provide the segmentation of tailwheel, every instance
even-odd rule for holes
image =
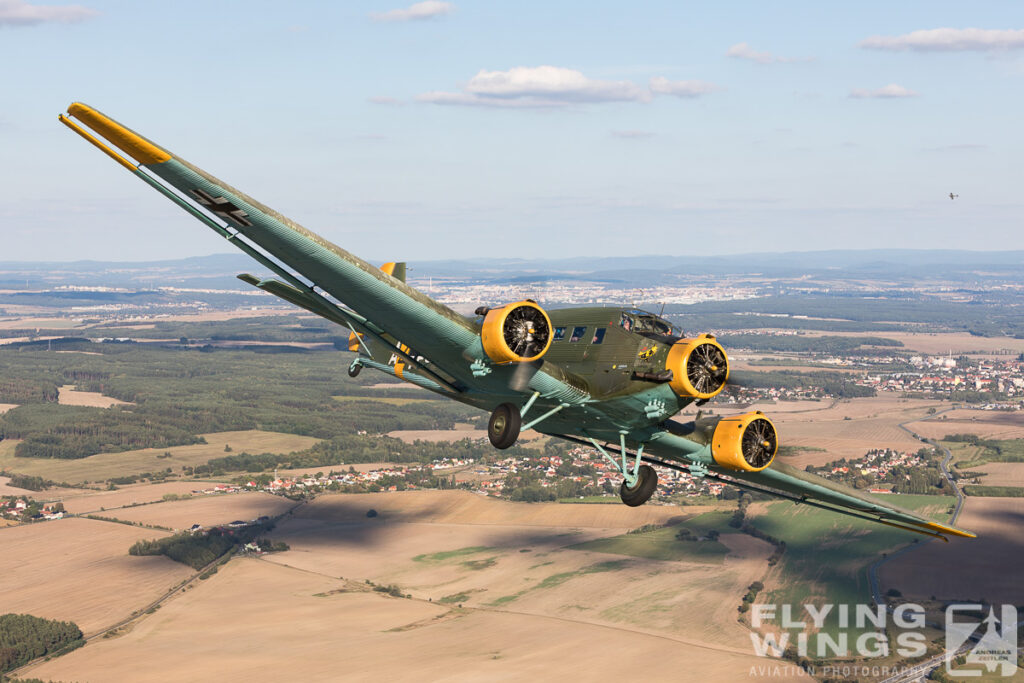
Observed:
[[[522,422],[520,411],[516,406],[510,403],[505,403],[498,406],[492,413],[488,426],[488,436],[491,443],[496,449],[506,449],[513,445],[518,439]]]
[[[352,378],[357,377],[360,373],[362,368],[362,364],[355,360],[348,368],[348,375]]]
[[[623,503],[628,506],[635,507],[642,505],[648,501],[655,491],[658,483],[657,474],[651,466],[645,464],[640,466],[636,481],[632,487],[628,486],[624,480],[620,488],[620,497]]]

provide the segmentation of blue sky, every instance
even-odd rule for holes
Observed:
[[[142,2],[86,0],[81,4],[0,0],[0,260],[147,260],[232,251],[226,244],[58,124],[55,117],[73,100],[86,102],[353,252],[371,258],[417,260],[499,254],[515,257],[734,253],[869,248],[1024,249],[1020,116],[1024,105],[1024,4],[1000,2],[717,2],[424,2]]]

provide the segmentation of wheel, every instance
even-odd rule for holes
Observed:
[[[348,375],[353,378],[357,377],[361,373],[362,365],[358,363],[353,363],[355,364],[350,365],[348,369]]]
[[[620,488],[620,497],[623,503],[628,506],[635,507],[642,505],[648,501],[655,491],[658,483],[656,472],[648,465],[641,465],[638,475],[638,479],[635,486],[629,488],[624,480]]]
[[[491,443],[496,449],[506,449],[513,445],[518,439],[522,422],[519,410],[516,406],[510,403],[505,403],[498,406],[492,413],[488,426],[488,436]]]

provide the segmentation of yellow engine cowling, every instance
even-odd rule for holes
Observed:
[[[674,343],[670,349],[666,359],[666,369],[672,371],[673,375],[670,385],[677,395],[704,400],[710,399],[720,393],[725,386],[729,373],[728,358],[723,348],[712,335],[705,334],[693,339],[682,339]]]
[[[756,472],[766,469],[773,461],[778,449],[777,433],[773,424],[760,410],[739,416],[721,419],[713,432],[711,447],[713,460],[720,466],[733,470],[751,472]]]
[[[552,327],[549,317],[541,307],[531,300],[525,300],[487,311],[481,332],[481,339],[485,353],[492,362],[499,364],[535,361],[543,357],[551,345],[552,339]]]

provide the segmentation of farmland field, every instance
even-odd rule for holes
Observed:
[[[42,617],[76,622],[86,634],[115,622],[152,600],[192,573],[189,568],[162,557],[133,557],[128,555],[128,548],[139,539],[163,537],[165,532],[94,520],[70,518],[56,521],[0,529],[0,595],[2,599],[2,612],[27,613]]]
[[[1017,569],[1024,560],[1024,540],[1019,533],[1024,520],[1024,499],[967,497],[958,525],[979,535],[976,539],[951,538],[948,544],[937,541],[930,541],[923,547],[884,564],[879,572],[882,589],[895,588],[911,599],[927,599],[934,595],[949,600],[978,601],[982,599],[998,603],[1024,604],[1024,587]]]
[[[225,447],[229,445],[234,453],[288,453],[308,448],[319,440],[311,437],[254,430],[247,431],[222,432],[202,435],[208,443],[158,449],[152,448],[114,453],[103,453],[79,459],[15,458],[12,445],[8,445],[8,441],[0,441],[0,469],[26,474],[40,476],[53,481],[73,483],[92,481],[103,481],[109,478],[133,475],[162,470],[169,467],[178,473],[182,466],[194,467],[226,454]],[[169,452],[170,457],[162,457]]]
[[[626,627],[601,626],[539,615],[453,607],[419,600],[388,597],[333,577],[250,559],[234,561],[217,575],[175,599],[122,637],[104,640],[32,669],[28,674],[46,679],[87,681],[108,680],[161,681],[192,678],[198,670],[217,680],[280,681],[283,666],[291,680],[408,680],[412,670],[417,680],[549,680],[558,678],[629,679],[642,664],[646,676],[664,680],[676,678],[682,670],[701,680],[734,680],[746,676],[750,667],[765,663],[746,651],[734,652],[717,643],[695,644]]]
[[[261,493],[214,494],[183,500],[120,509],[99,514],[141,524],[156,525],[176,529],[186,529],[197,523],[203,526],[229,523],[236,520],[248,521],[263,515],[274,516],[282,513],[295,506],[294,502],[282,497]]]
[[[943,413],[938,419],[924,420],[908,424],[907,427],[928,438],[940,439],[949,434],[964,433],[974,434],[986,439],[1024,439],[1024,412],[989,411],[958,409]]]
[[[753,526],[785,542],[787,547],[780,563],[765,582],[766,603],[798,605],[806,603],[867,604],[872,600],[866,570],[868,565],[883,554],[924,539],[913,533],[881,527],[872,523],[782,502],[752,505],[748,513]],[[906,508],[940,521],[948,520],[952,497],[898,495],[880,497],[884,502]],[[826,621],[826,630],[836,627],[834,623]]]
[[[128,405],[128,403],[111,397],[105,396],[97,392],[77,391],[73,385],[64,385],[59,388],[58,402],[62,405],[84,406],[91,407],[107,408],[116,405]]]
[[[846,399],[833,405],[826,403],[809,403],[804,410],[776,410],[775,406],[756,404],[751,408],[761,410],[776,424],[780,445],[823,450],[809,450],[787,458],[786,463],[802,469],[808,465],[818,466],[842,458],[860,458],[870,449],[887,447],[903,451],[915,452],[922,447],[921,442],[899,427],[900,423],[926,416],[929,408],[942,407],[942,403],[938,401],[884,397]],[[785,406],[794,407],[792,401]],[[735,409],[728,412],[740,412]]]

